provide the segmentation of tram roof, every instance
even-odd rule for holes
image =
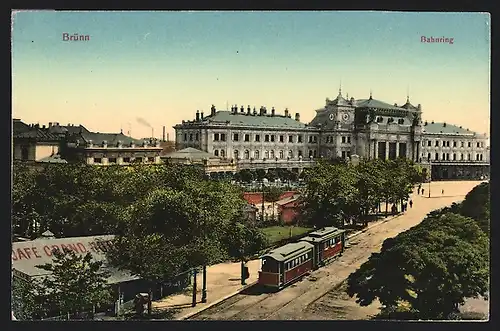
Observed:
[[[305,242],[297,242],[295,243],[291,243],[280,247],[275,249],[264,255],[261,257],[269,257],[277,261],[283,261],[288,260],[300,254],[305,251],[313,248],[312,244]]]
[[[325,227],[318,230],[312,232],[305,238],[317,238],[319,239],[327,236],[340,234],[346,231],[335,227]]]

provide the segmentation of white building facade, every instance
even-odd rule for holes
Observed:
[[[231,160],[236,164],[238,169],[256,169],[285,168],[297,170],[312,166],[318,158],[348,158],[355,154],[363,159],[395,159],[399,157],[405,157],[428,167],[436,165],[475,167],[480,173],[487,173],[489,169],[489,156],[486,136],[450,124],[422,122],[422,107],[412,105],[408,96],[405,104],[400,105],[387,103],[374,99],[371,94],[367,99],[344,98],[340,89],[335,100],[326,99],[325,107],[317,110],[314,118],[309,124],[301,123],[299,112],[293,117],[287,108],[283,114],[278,114],[273,107],[269,112],[266,107],[260,107],[259,112],[254,108],[232,106],[230,111],[219,111],[212,105],[209,116],[204,116],[204,112],[197,112],[194,120],[185,121],[175,126],[177,149],[192,147],[205,151],[221,158]],[[449,173],[436,172],[436,178],[461,173],[474,175],[475,171],[458,171],[450,170]]]

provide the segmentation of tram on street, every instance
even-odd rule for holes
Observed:
[[[278,290],[299,279],[313,270],[323,266],[343,253],[345,248],[345,231],[334,227],[326,227],[310,233],[299,241],[294,243],[290,243],[275,249],[266,254],[261,257],[262,266],[259,272],[258,284],[265,287],[273,288]]]

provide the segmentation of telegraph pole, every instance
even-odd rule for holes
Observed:
[[[197,268],[193,269],[193,284],[192,301],[192,307],[194,307],[196,306],[196,302],[197,282]]]
[[[202,293],[202,297],[201,301],[202,303],[206,303],[207,301],[207,284],[206,286],[207,268],[205,264],[203,267],[203,276]]]

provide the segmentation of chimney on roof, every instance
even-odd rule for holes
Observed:
[[[424,123],[424,126],[427,126],[428,122],[426,120]]]
[[[275,116],[275,109],[276,108],[272,107],[271,112],[271,116]]]
[[[285,112],[285,117],[288,117],[289,116],[289,112],[288,108],[286,108],[284,114]]]
[[[247,115],[250,115],[251,114],[251,110],[250,105],[248,105],[247,110]]]
[[[166,126],[163,126],[163,130],[162,141],[164,141],[165,143],[166,135]]]
[[[240,112],[243,113],[244,113],[244,107],[245,106],[241,105]]]
[[[264,108],[265,107],[261,106],[259,115],[262,116],[264,115]]]
[[[295,113],[295,119],[296,121],[300,121],[300,113]]]
[[[44,125],[41,127],[44,129],[47,127]]]
[[[215,116],[216,112],[216,108],[212,103],[211,110],[211,116]]]
[[[421,104],[418,104],[417,109],[419,111],[421,111]]]
[[[198,109],[196,112],[196,118],[195,116],[197,123],[200,119],[200,113]]]
[[[254,116],[258,114],[257,113],[255,106],[253,109],[253,114]]]
[[[434,124],[434,121],[431,121],[431,124]]]
[[[49,128],[51,128],[53,123],[51,122],[49,122]]]
[[[446,127],[446,122],[444,122],[443,125],[443,127]]]
[[[204,118],[204,113],[205,112],[201,111],[200,118],[202,121]]]
[[[107,148],[107,141],[105,140],[103,140],[102,145],[103,148]]]

